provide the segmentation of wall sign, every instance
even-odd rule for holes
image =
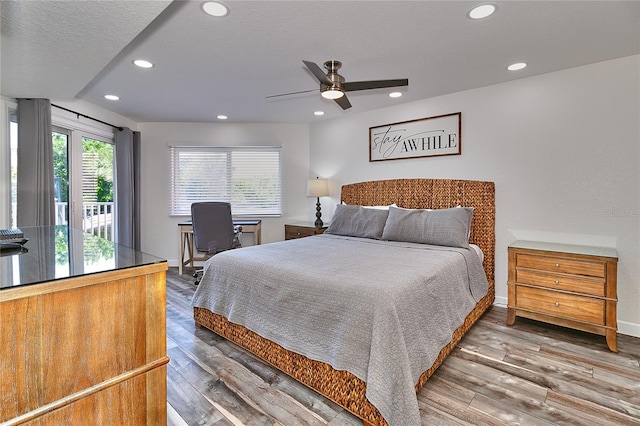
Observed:
[[[461,154],[461,112],[383,125],[369,128],[369,162],[388,160]]]

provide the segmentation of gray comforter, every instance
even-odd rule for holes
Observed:
[[[335,369],[348,371],[367,383],[367,397],[378,409],[391,426],[420,426],[418,404],[414,387],[420,375],[431,366],[442,347],[449,343],[453,331],[463,323],[465,317],[487,292],[487,280],[479,257],[473,250],[330,235],[317,236],[228,251],[217,255],[207,261],[203,278],[193,298],[193,306],[205,308],[223,316],[292,351],[329,364]]]

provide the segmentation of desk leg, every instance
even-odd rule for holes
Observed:
[[[189,233],[187,234],[186,235],[187,243],[187,247],[189,255],[189,263],[191,268],[195,267],[194,266],[194,237],[193,233]]]
[[[180,255],[179,260],[179,275],[182,275],[183,271],[185,245],[186,241],[186,233],[182,232],[180,232],[180,247],[179,251]]]

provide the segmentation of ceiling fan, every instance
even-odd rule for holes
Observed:
[[[316,63],[302,60],[305,65],[317,79],[320,83],[320,88],[321,96],[327,99],[333,100],[344,110],[350,108],[351,104],[347,98],[346,92],[374,89],[404,86],[408,86],[408,79],[382,80],[363,81],[353,82],[346,82],[343,76],[338,74],[338,70],[342,65],[341,61],[333,60],[325,61],[324,66],[327,71],[326,74]],[[308,91],[296,92],[280,95],[269,96],[267,98],[314,91],[313,90]]]

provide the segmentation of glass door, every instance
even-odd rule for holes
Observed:
[[[54,183],[55,211],[55,225],[65,225],[69,224],[69,146],[70,134],[68,130],[56,127],[54,127],[52,133],[53,157]]]
[[[113,144],[90,137],[82,136],[82,222],[84,230],[98,236],[114,241],[115,212],[114,207],[114,148]]]
[[[114,145],[110,142],[77,130],[71,130],[56,126],[52,126],[55,211],[55,225],[67,225],[113,241],[115,237],[114,230],[115,224],[114,193]],[[15,177],[14,162],[12,157],[12,198],[15,199]],[[15,208],[12,204],[12,218],[15,218]],[[17,134],[17,127],[11,129]],[[12,149],[12,156],[16,150]]]
[[[96,136],[90,131],[78,129],[70,129],[54,125],[52,129],[53,164],[54,174],[55,224],[71,226],[113,241],[115,237],[114,177],[114,147],[112,136]],[[9,118],[10,212],[10,221],[12,228],[17,226],[17,159],[18,129],[15,111],[10,111]]]

